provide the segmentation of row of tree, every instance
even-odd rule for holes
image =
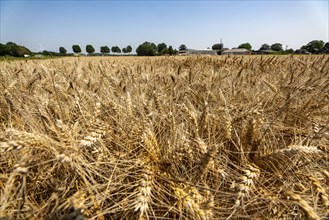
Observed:
[[[178,51],[171,46],[168,47],[165,43],[160,43],[157,45],[151,42],[144,42],[144,43],[138,46],[136,50],[137,55],[141,56],[145,56],[166,55],[174,55],[178,53]],[[124,53],[124,54],[132,52],[132,48],[129,44],[127,47],[121,49],[117,46],[113,46],[111,49],[107,46],[101,46],[99,51],[103,54],[107,54],[111,52],[114,53]],[[95,51],[94,47],[93,46],[89,44],[90,45],[86,45],[86,52],[90,55],[92,55]],[[72,48],[73,52],[77,54],[82,52],[81,47],[78,45],[73,45]],[[63,47],[60,47],[59,50],[60,54],[64,55],[67,54],[67,50]],[[184,44],[185,48],[187,47]]]
[[[305,45],[304,45],[299,49],[295,51],[292,48],[288,49],[287,46],[284,50],[282,43],[275,43],[271,45],[267,44],[262,44],[258,51],[272,51],[280,53],[295,53],[293,52],[302,53],[310,53],[315,54],[324,53],[328,53],[329,47],[329,43],[325,43],[321,40],[314,40]],[[237,48],[244,48],[252,51],[252,47],[250,43],[242,43],[244,44],[240,44]],[[213,50],[218,50],[220,51],[224,49],[222,44],[214,44],[212,47]]]
[[[287,46],[284,50],[282,43],[275,43],[271,45],[267,44],[262,44],[259,50],[254,50],[255,53],[269,52],[269,53],[273,52],[281,54],[294,53],[300,53],[305,54],[309,53],[314,54],[325,53],[329,54],[329,42],[325,44],[322,40],[313,40],[299,49],[295,51],[292,49],[288,49]],[[146,41],[138,46],[136,50],[137,55],[142,56],[169,55],[174,55],[179,52],[171,46],[168,47],[165,43],[160,43],[157,45],[151,42]],[[30,50],[23,46],[18,45],[12,42],[9,42],[5,44],[0,44],[0,56],[4,56],[7,55],[17,57],[22,57],[25,55],[30,55],[32,54]],[[132,52],[132,48],[129,44],[127,47],[121,49],[117,46],[110,47],[111,49],[107,46],[101,46],[99,51],[103,54],[116,53],[122,53],[126,54]],[[67,50],[63,47],[59,47],[59,53],[45,50],[41,53],[44,55],[53,56],[58,56],[67,55]],[[224,46],[221,42],[220,44],[214,44],[211,49],[218,51],[218,54],[225,50]],[[86,51],[89,55],[93,55],[95,53],[95,49],[92,45],[88,44],[86,47]],[[252,47],[250,43],[243,43],[236,48],[244,48],[252,51]],[[72,48],[74,53],[81,53],[82,51],[79,45],[73,45]],[[183,44],[178,47],[179,51],[187,50],[187,46]]]
[[[113,46],[111,49],[107,46],[101,46],[100,48],[100,52],[103,54],[107,54],[111,52],[112,50],[112,53],[120,53],[122,52],[126,54],[127,53],[131,53],[132,51],[132,47],[129,45],[121,50],[118,46]],[[94,47],[90,44],[86,45],[86,52],[89,54],[93,54],[95,51]],[[82,51],[80,46],[78,45],[73,45],[72,48],[73,52],[76,53],[81,53]],[[67,50],[63,47],[60,47],[59,49],[59,53],[63,55],[65,55],[67,54]]]

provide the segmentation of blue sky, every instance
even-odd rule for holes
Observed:
[[[69,1],[59,0],[55,1],[11,0],[1,0],[0,23],[0,43],[11,41],[24,46],[35,52],[44,50],[57,51],[59,47],[63,46],[71,53],[73,44],[79,44],[84,53],[86,44],[92,44],[97,52],[102,45],[124,47],[128,45],[132,46],[134,51],[139,44],[148,41],[158,44],[163,42],[176,48],[183,43],[189,48],[198,49],[205,49],[209,47],[223,39],[224,46],[229,48],[236,47],[241,43],[250,42],[254,49],[258,49],[264,43],[270,44],[281,43],[286,47],[297,49],[313,40],[329,41],[329,0],[319,1],[211,1],[108,1]]]

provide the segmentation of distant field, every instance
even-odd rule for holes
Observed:
[[[329,56],[235,56],[133,57],[86,57],[43,60],[0,61],[0,217],[12,219],[231,219],[325,219],[329,217]]]

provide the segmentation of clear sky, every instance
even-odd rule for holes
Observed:
[[[5,43],[9,41],[25,46],[35,52],[44,50],[57,51],[62,45],[71,53],[73,44],[79,44],[84,53],[87,44],[92,44],[98,53],[100,46],[106,45],[110,47],[115,46],[124,47],[131,44],[134,52],[138,45],[146,41],[154,42],[156,44],[163,42],[177,49],[182,43],[193,49],[205,49],[209,47],[223,39],[224,47],[230,48],[235,47],[242,43],[249,42],[256,50],[264,43],[270,44],[282,42],[284,49],[287,44],[289,48],[297,49],[313,40],[329,41],[329,0],[317,1],[279,1],[275,0],[261,1],[146,1],[113,1],[109,0],[97,1],[69,1],[59,0],[55,1],[27,0],[0,0],[1,4],[0,29],[0,42]]]

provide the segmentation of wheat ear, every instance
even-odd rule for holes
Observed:
[[[136,202],[134,206],[134,211],[137,212],[138,210],[139,214],[139,219],[143,219],[143,216],[146,214],[150,207],[149,208],[150,201],[151,203],[152,191],[152,185],[153,177],[151,171],[147,169],[143,174],[141,179],[139,183],[138,191],[138,195],[136,199]]]
[[[320,218],[311,206],[300,196],[289,190],[288,190],[284,193],[286,193],[288,198],[290,197],[295,201],[296,201],[298,205],[302,208],[308,217],[313,220],[320,220]]]
[[[178,205],[181,212],[183,208],[187,210],[193,217],[193,219],[202,220],[208,220],[210,212],[207,209],[206,211],[200,207],[199,202],[203,200],[202,196],[198,193],[196,188],[193,187],[187,192],[183,189],[179,187],[173,187],[173,190],[175,195],[178,199]],[[193,194],[192,196],[190,195]]]
[[[241,182],[239,185],[239,191],[237,195],[237,198],[235,202],[234,207],[236,210],[240,205],[241,207],[244,198],[249,195],[250,192],[252,187],[254,187],[255,183],[255,180],[259,177],[260,173],[260,172],[259,168],[255,165],[248,165],[248,168],[243,170],[244,174],[245,175],[241,176]]]
[[[322,186],[320,182],[314,177],[312,176],[308,176],[308,178],[312,183],[315,186],[316,190],[316,191],[319,195],[322,200],[322,201],[324,205],[328,210],[329,212],[329,201],[328,196],[325,191],[325,190]]]

